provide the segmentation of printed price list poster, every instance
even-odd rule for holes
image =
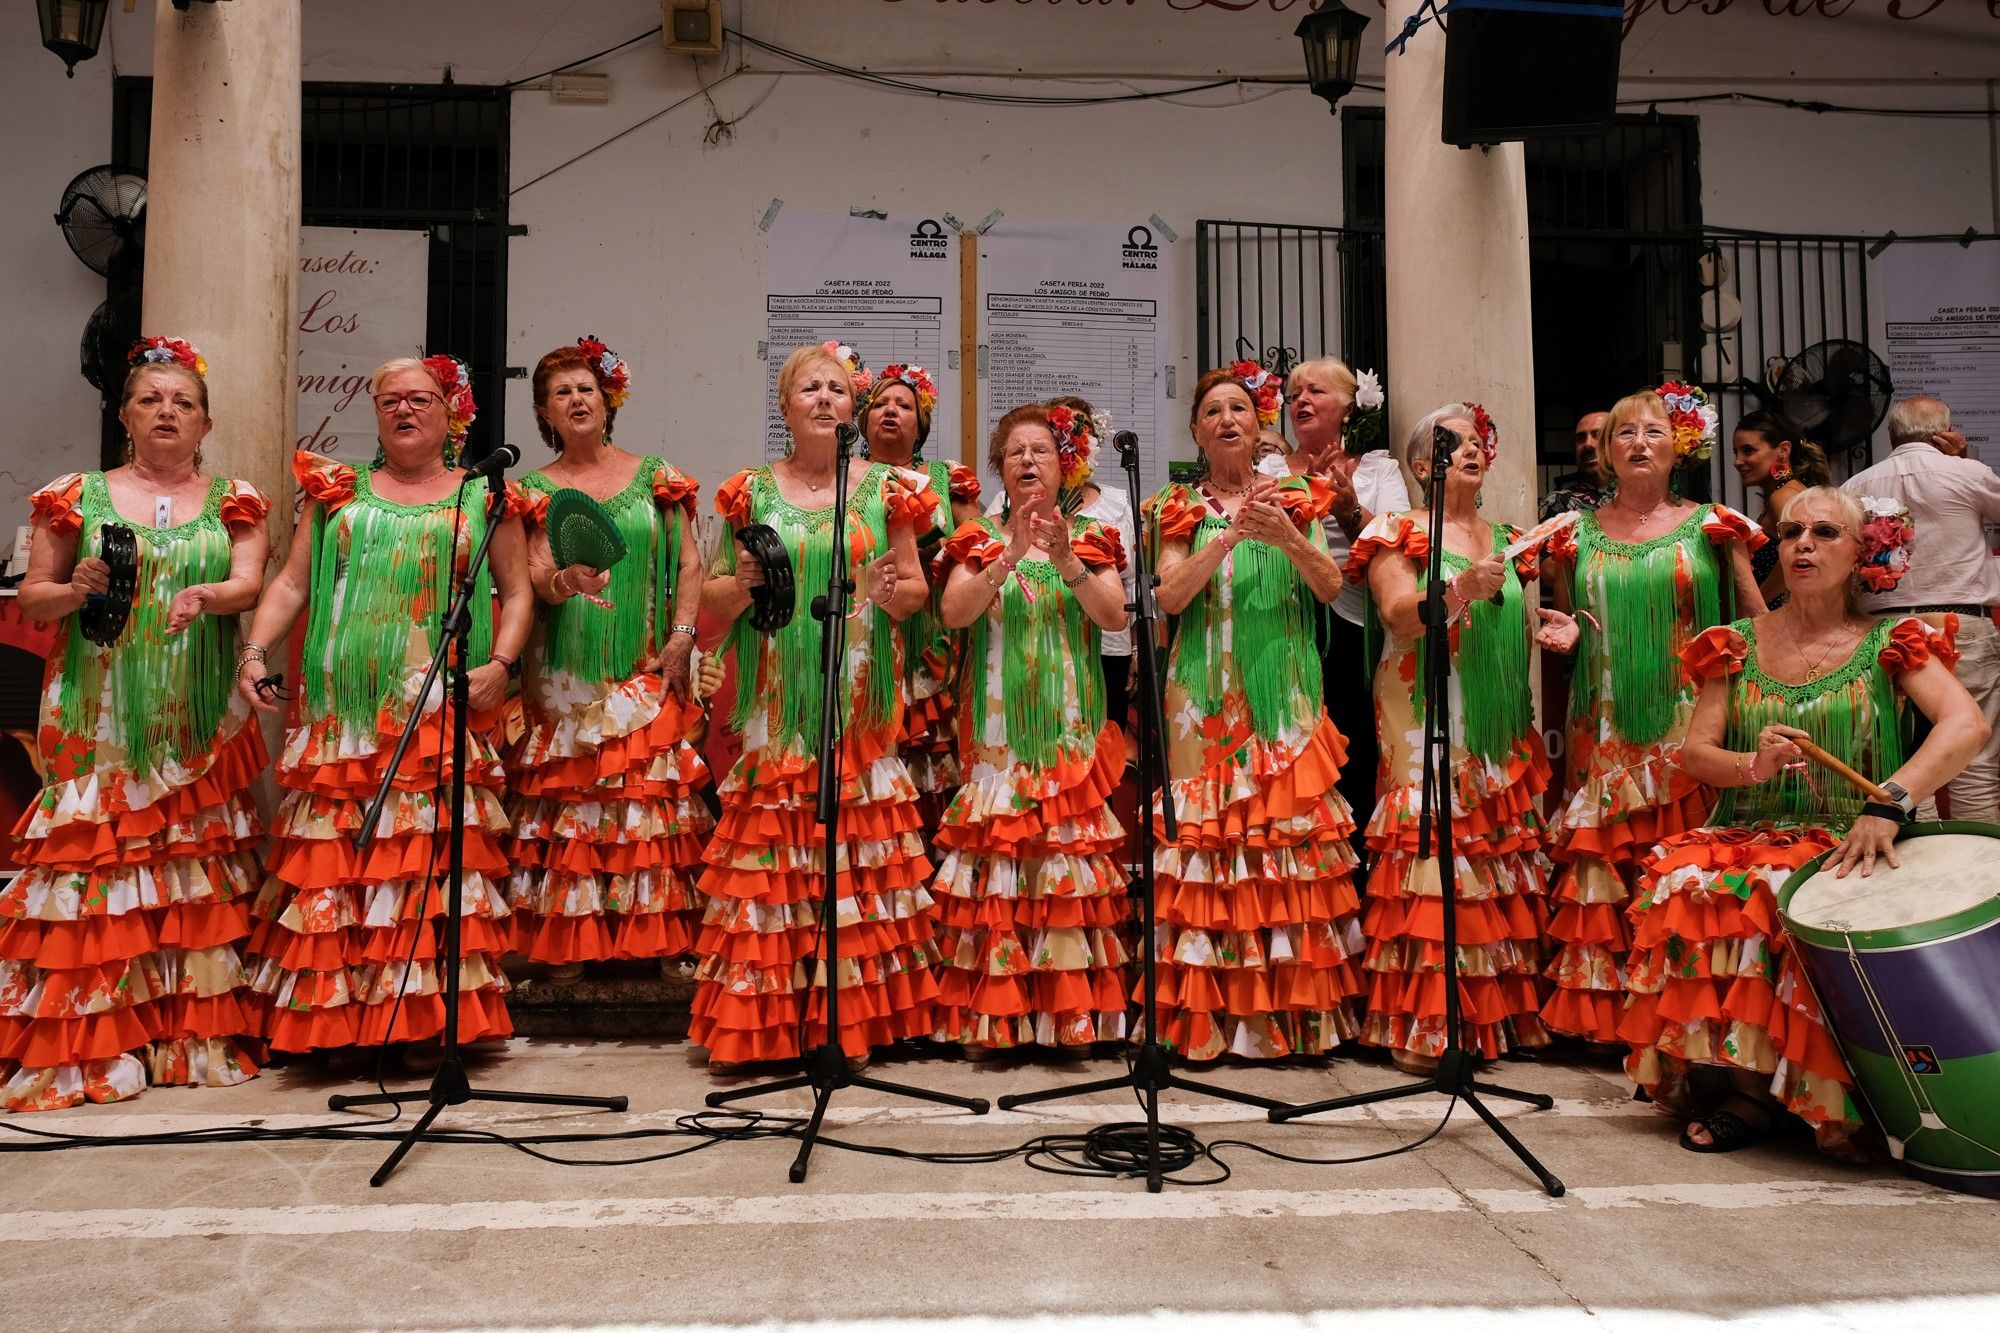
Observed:
[[[1875,261],[1886,303],[1887,360],[1896,399],[1922,393],[1940,397],[1951,409],[1954,427],[1967,437],[1968,453],[2000,471],[2000,242],[1984,241],[1970,245],[1901,242],[1893,245]]]
[[[1101,224],[1009,225],[1005,220],[981,241],[979,266],[982,440],[1012,406],[1066,394],[1079,395],[1112,419],[1112,429],[1138,433],[1141,488],[1148,495],[1166,483],[1170,441],[1178,426],[1166,398],[1166,353],[1170,344],[1169,283],[1165,268],[1166,243],[1148,227]],[[1100,485],[1127,486],[1108,438],[1101,441],[1094,472]],[[999,479],[987,474],[984,483],[997,489]]]
[[[763,455],[770,460],[783,455],[788,436],[777,405],[776,379],[785,358],[794,347],[833,340],[855,348],[871,373],[895,363],[920,365],[929,371],[939,391],[927,453],[938,456],[955,454],[958,431],[958,372],[952,367],[958,342],[958,266],[949,235],[932,219],[860,217],[784,209],[766,233],[766,321],[764,350],[767,384]]]

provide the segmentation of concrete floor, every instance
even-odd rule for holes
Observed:
[[[1416,1152],[1368,1164],[1302,1167],[1227,1148],[1228,1183],[1149,1196],[1138,1183],[1041,1175],[1020,1163],[938,1166],[821,1148],[805,1186],[787,1184],[790,1141],[724,1143],[673,1161],[606,1167],[554,1166],[498,1146],[421,1145],[384,1189],[367,1185],[385,1145],[313,1142],[111,1148],[0,1157],[0,1329],[696,1326],[905,1329],[949,1333],[1041,1327],[1352,1330],[1790,1328],[2000,1328],[2000,1206],[1911,1183],[1892,1170],[1847,1168],[1788,1141],[1720,1157],[1680,1151],[1672,1123],[1635,1103],[1615,1072],[1572,1065],[1508,1062],[1496,1077],[1560,1099],[1551,1113],[1504,1105],[1507,1120],[1571,1189],[1549,1201],[1497,1140],[1461,1108],[1440,1137]],[[583,1117],[487,1103],[452,1113],[445,1123],[528,1130],[667,1126],[715,1086],[684,1045],[520,1040],[474,1065],[474,1081],[511,1089],[629,1094],[631,1113]],[[325,1094],[362,1089],[308,1064],[230,1090],[157,1090],[130,1104],[0,1121],[0,1143],[23,1129],[118,1135],[244,1123],[325,1124]],[[1132,1115],[1130,1098],[1056,1104],[979,1118],[855,1089],[835,1101],[836,1134],[861,1142],[935,1151],[995,1148]],[[1168,1119],[1200,1132],[1324,1156],[1364,1153],[1421,1137],[1445,1107],[1430,1096],[1288,1127],[1206,1097],[1174,1093]],[[1024,1065],[913,1058],[879,1063],[881,1076],[990,1097],[1113,1072],[1110,1062]],[[1204,1076],[1228,1086],[1303,1101],[1401,1080],[1385,1067],[1341,1063],[1331,1068],[1222,1068]],[[605,1159],[678,1146],[672,1141],[555,1150]],[[792,1094],[758,1103],[777,1111],[807,1105]]]

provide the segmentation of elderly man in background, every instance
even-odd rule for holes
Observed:
[[[1538,517],[1544,521],[1558,514],[1574,510],[1596,509],[1605,498],[1599,459],[1600,434],[1608,413],[1594,410],[1581,416],[1575,425],[1574,444],[1575,471],[1558,478],[1554,487],[1542,502]]]
[[[1993,822],[2000,818],[2000,635],[1990,615],[2000,600],[2000,584],[1983,525],[2000,522],[2000,478],[1989,465],[1967,457],[1964,436],[1952,430],[1949,407],[1934,396],[1915,396],[1893,404],[1885,421],[1893,451],[1887,459],[1853,476],[1843,488],[1853,494],[1899,500],[1909,512],[1915,528],[1911,569],[1891,593],[1863,595],[1863,609],[1875,614],[1917,614],[1936,624],[1954,612],[1959,618],[1957,643],[1962,655],[1955,674],[1980,705],[1994,731],[1961,775],[1946,786],[1952,818]]]

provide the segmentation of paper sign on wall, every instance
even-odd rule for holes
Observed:
[[[1148,226],[1081,223],[1018,224],[1009,219],[980,239],[980,342],[985,358],[982,392],[982,440],[1011,407],[1060,395],[1079,395],[1112,419],[1112,430],[1132,430],[1139,435],[1141,485],[1148,495],[1165,484],[1170,451],[1166,433],[1180,429],[1168,407],[1164,369],[1170,335],[1166,242]],[[1124,487],[1117,458],[1106,439],[1094,466],[1100,483]],[[984,484],[997,489],[998,479],[987,475]]]
[[[392,358],[423,355],[427,318],[429,239],[428,231],[302,227],[298,299],[299,364],[298,368],[297,447],[361,465],[372,459],[377,447],[374,415],[366,381],[373,368]]]
[[[882,219],[784,209],[766,232],[766,405],[763,451],[766,460],[782,456],[788,438],[777,404],[776,378],[784,359],[794,347],[834,340],[854,348],[872,373],[896,362],[927,368],[939,390],[926,456],[954,458],[958,455],[958,371],[948,368],[946,355],[958,345],[959,267],[952,237],[936,219],[901,216]]]
[[[1897,399],[1921,393],[1940,397],[1951,409],[1954,428],[1967,437],[1969,454],[2000,470],[2000,243],[1980,242],[1966,248],[1953,244],[1897,243],[1874,260],[1884,296],[1889,370]]]

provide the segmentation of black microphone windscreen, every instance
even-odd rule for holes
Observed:
[[[1113,445],[1122,454],[1128,453],[1136,449],[1138,445],[1138,438],[1136,433],[1130,430],[1119,430],[1113,434]]]

